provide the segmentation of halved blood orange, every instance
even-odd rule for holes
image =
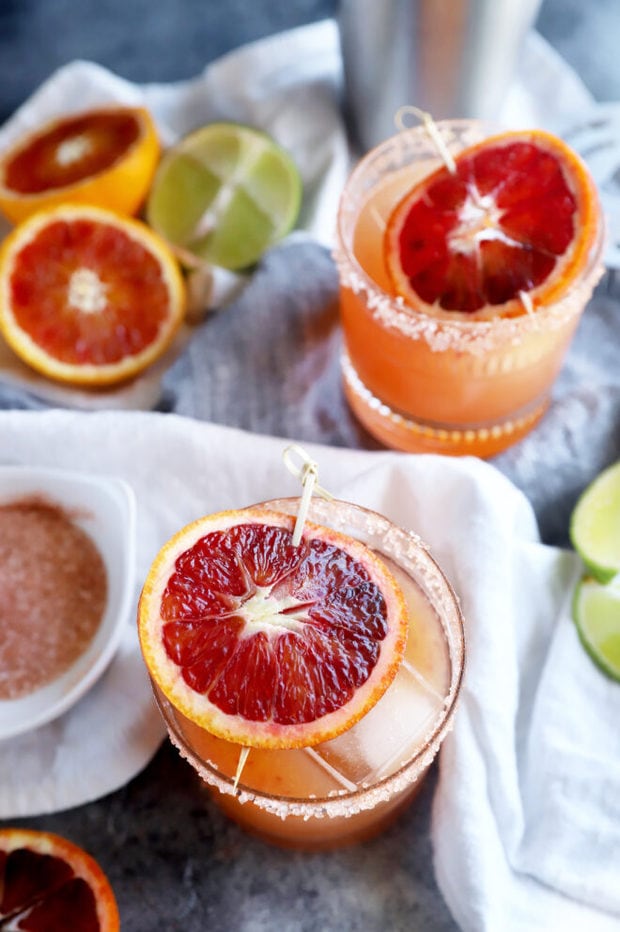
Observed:
[[[127,214],[134,214],[139,209],[148,191],[159,159],[160,147],[157,133],[152,118],[146,109],[117,106],[90,110],[54,119],[35,131],[19,139],[0,157],[0,209],[11,221],[18,222],[39,210],[63,203],[92,204]]]
[[[117,903],[108,879],[96,861],[80,847],[57,835],[45,832],[15,828],[0,829],[0,928],[35,932],[118,932],[120,925]]]
[[[346,730],[376,703],[395,676],[404,652],[409,623],[403,593],[383,562],[362,543],[331,529],[306,522],[299,546],[291,542],[295,519],[257,506],[204,517],[184,528],[164,546],[151,567],[139,601],[138,620],[142,650],[149,672],[166,697],[181,713],[216,736],[248,747],[287,748],[314,745]]]
[[[412,306],[434,316],[473,320],[522,315],[554,300],[572,286],[588,262],[600,231],[600,208],[595,187],[585,163],[560,139],[539,129],[495,135],[458,154],[453,173],[446,165],[421,180],[397,205],[388,221],[384,242],[385,263],[395,290]]]
[[[10,346],[28,364],[50,378],[77,385],[103,387],[134,377],[163,354],[180,326],[185,308],[185,289],[178,265],[168,246],[143,223],[98,208],[67,204],[32,216],[9,234],[0,251],[0,331]]]

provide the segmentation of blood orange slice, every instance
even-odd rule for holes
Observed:
[[[99,387],[130,379],[163,354],[181,324],[185,305],[184,284],[176,261],[166,244],[143,223],[92,207],[68,205],[37,213],[16,228],[7,238],[0,253],[0,329],[7,342],[24,361],[48,377],[68,383]]]
[[[299,546],[292,543],[293,517],[254,507],[204,517],[184,528],[163,547],[150,570],[139,602],[138,619],[142,652],[151,675],[166,697],[182,714],[217,736],[243,745],[266,748],[288,748],[314,745],[346,730],[376,703],[396,674],[404,652],[409,622],[402,591],[382,561],[362,543],[332,530],[306,522]]]
[[[594,184],[584,163],[562,140],[546,132],[535,130],[497,134],[457,155],[454,173],[444,166],[419,182],[399,203],[389,219],[384,240],[385,263],[395,290],[412,306],[435,316],[453,318],[459,314],[468,320],[521,315],[553,300],[569,288],[587,264],[600,230],[600,209]]]
[[[65,839],[53,834],[23,829],[6,828],[0,830],[0,928],[34,932],[117,932],[120,928],[119,914],[114,894],[108,880],[97,862],[81,848]]]
[[[61,203],[79,203],[92,204],[127,214],[134,214],[141,205],[150,186],[159,157],[160,148],[157,133],[150,115],[144,108],[108,107],[62,117],[49,122],[39,129],[19,139],[0,159],[0,208],[10,220],[18,222],[37,211]]]

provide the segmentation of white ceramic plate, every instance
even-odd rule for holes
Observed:
[[[131,488],[121,480],[60,470],[21,466],[0,466],[0,505],[36,493],[71,511],[72,518],[91,538],[97,546],[106,566],[108,579],[108,597],[104,615],[95,637],[87,649],[67,671],[47,685],[24,697],[14,700],[0,700],[0,739],[16,736],[48,722],[62,714],[84,694],[105,670],[117,649],[132,601],[135,553],[135,499]]]

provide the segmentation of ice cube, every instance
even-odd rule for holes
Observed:
[[[441,699],[435,691],[427,687],[421,679],[403,665],[392,684],[376,705],[355,725],[345,733],[316,747],[314,751],[347,780],[358,785],[387,776],[412,757],[423,744],[443,704]]]

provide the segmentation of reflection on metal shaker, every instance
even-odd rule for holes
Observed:
[[[354,141],[367,150],[395,132],[394,115],[401,105],[413,105],[430,112],[436,119],[466,117],[495,119],[515,70],[522,43],[538,12],[540,0],[340,0],[338,16],[345,80],[345,108]]]

